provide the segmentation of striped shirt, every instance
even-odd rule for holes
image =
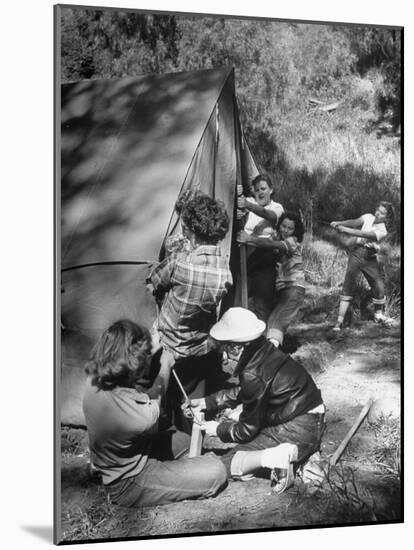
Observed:
[[[156,267],[151,272],[148,279],[152,283],[156,297],[163,299],[162,305],[157,320],[157,326],[162,346],[171,351],[176,359],[205,355],[210,351],[209,330],[217,320],[218,310],[221,300],[228,290],[232,283],[232,277],[227,261],[223,258],[219,247],[212,245],[201,245],[189,253],[184,253],[168,256]]]
[[[286,248],[286,252],[283,252],[279,258],[277,265],[276,286],[276,291],[292,286],[296,286],[305,287],[305,281],[302,254],[302,247],[295,237],[290,237],[283,241],[282,241]]]

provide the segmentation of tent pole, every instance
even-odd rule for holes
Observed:
[[[243,242],[240,246],[240,257],[241,279],[241,297],[242,307],[248,309],[248,302],[247,279],[247,273],[246,250],[246,246]]]
[[[236,188],[244,190],[242,172],[242,168],[240,154],[240,149],[242,145],[241,131],[238,113],[237,103],[235,94],[234,93],[233,102],[235,115],[235,129],[236,151],[237,175]],[[240,273],[241,295],[241,304],[243,308],[248,309],[248,299],[247,276],[246,244],[242,243],[239,245],[240,259]],[[239,224],[239,229],[244,229]]]

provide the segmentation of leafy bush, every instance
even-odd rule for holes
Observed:
[[[401,156],[399,134],[401,82],[401,31],[392,29],[209,17],[156,15],[108,10],[63,7],[62,12],[62,81],[86,78],[105,78],[156,72],[188,71],[226,65],[235,67],[237,96],[245,134],[260,169],[267,171],[276,183],[276,199],[289,208],[302,210],[312,231],[319,218],[342,219],[361,215],[361,204],[365,212],[372,211],[380,200],[391,200],[399,213],[400,205]],[[322,112],[315,101],[324,104],[339,103],[333,110]],[[395,230],[396,241],[401,238],[400,217],[398,213]]]

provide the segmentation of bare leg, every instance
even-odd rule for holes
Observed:
[[[344,319],[349,308],[350,303],[352,298],[349,296],[341,296],[338,313],[337,322],[334,328],[334,330],[340,330],[344,321]]]

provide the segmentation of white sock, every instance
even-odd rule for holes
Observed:
[[[262,451],[261,460],[261,466],[272,469],[273,468],[287,468],[289,463],[297,459],[297,446],[293,444],[284,443],[275,447],[269,448]]]

